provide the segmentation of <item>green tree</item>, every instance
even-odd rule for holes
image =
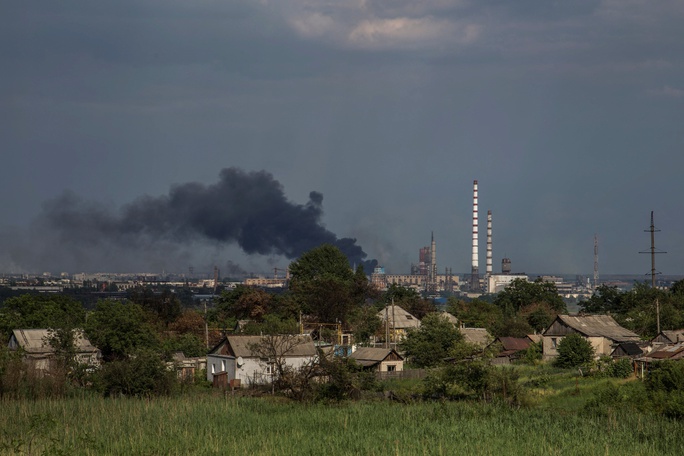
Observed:
[[[229,291],[224,291],[216,301],[216,309],[223,318],[248,319],[261,320],[265,315],[271,311],[272,295],[258,288],[239,285]]]
[[[353,310],[349,317],[349,321],[354,335],[354,342],[360,344],[366,344],[370,342],[371,337],[377,334],[382,327],[382,320],[378,317],[376,308],[373,306],[362,306]]]
[[[135,353],[135,356],[106,363],[99,372],[96,385],[105,397],[115,396],[126,396],[143,397],[169,395],[174,392],[178,383],[175,371],[167,368],[167,366],[158,353],[147,350],[142,350]]]
[[[27,294],[11,298],[5,301],[0,311],[0,331],[3,337],[8,339],[13,329],[39,329],[46,328],[75,327],[82,325],[85,320],[85,311],[79,302],[62,295],[40,295]]]
[[[354,274],[345,255],[337,247],[325,244],[305,253],[290,265],[291,278],[290,283],[290,290],[300,304],[303,311],[311,315],[321,322],[347,322],[348,316],[353,307],[362,303],[355,302]]]
[[[149,287],[137,287],[129,292],[129,299],[151,313],[156,316],[159,322],[167,326],[178,318],[182,312],[182,306],[180,301],[176,295],[168,288],[164,288],[160,293],[156,293]]]
[[[565,312],[566,308],[565,304],[558,292],[554,283],[543,281],[540,277],[532,283],[523,279],[516,279],[495,297],[494,304],[501,308],[505,315],[511,315],[515,314],[522,309],[532,304],[546,303],[553,310],[559,312]]]
[[[571,333],[563,338],[558,344],[557,350],[558,355],[554,363],[555,366],[563,368],[572,368],[586,366],[590,365],[594,358],[595,351],[590,342],[577,333]]]
[[[460,347],[457,346],[463,342],[463,336],[454,325],[437,313],[429,314],[422,319],[420,328],[409,331],[406,337],[400,344],[400,348],[405,351],[406,355],[410,362],[418,367],[433,367],[443,363],[445,358],[447,358]]]
[[[467,301],[450,297],[447,302],[448,311],[469,327],[478,327],[488,329],[492,334],[496,334],[496,330],[502,326],[503,322],[503,311],[496,305],[480,299],[475,299],[471,301]]]
[[[85,327],[85,331],[90,341],[102,351],[103,357],[107,361],[119,359],[124,359],[140,348],[158,349],[158,340],[152,326],[148,323],[146,314],[140,305],[127,301],[105,300],[98,302],[95,310],[89,314]]]
[[[623,293],[619,291],[617,287],[613,286],[608,286],[604,284],[599,286],[588,300],[579,302],[579,305],[583,312],[590,313],[616,313],[624,311],[623,302]]]

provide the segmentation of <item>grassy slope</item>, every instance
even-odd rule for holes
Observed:
[[[539,408],[513,410],[506,407],[482,404],[433,402],[404,405],[384,401],[349,403],[335,406],[323,405],[304,405],[269,399],[231,398],[206,393],[174,398],[150,400],[85,398],[29,402],[0,402],[3,412],[0,416],[0,448],[2,453],[45,454],[153,454],[326,455],[331,454],[352,455],[475,454],[508,455],[681,454],[684,449],[683,424],[656,417],[645,418],[641,415],[600,418],[565,412],[560,414]]]

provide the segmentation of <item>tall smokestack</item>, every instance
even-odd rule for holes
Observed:
[[[493,271],[492,260],[492,214],[491,210],[488,210],[487,217],[487,240],[486,263],[486,275],[487,277],[491,276]]]
[[[474,179],[473,186],[473,216],[472,259],[471,282],[471,289],[475,290],[479,288],[479,274],[478,251],[478,181]]]
[[[431,293],[436,291],[436,275],[437,271],[436,262],[436,243],[434,239],[434,231],[431,234],[431,258],[430,273],[430,277],[429,284]]]

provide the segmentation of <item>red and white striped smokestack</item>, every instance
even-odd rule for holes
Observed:
[[[492,214],[491,210],[488,210],[487,217],[487,240],[486,263],[486,273],[487,277],[491,276],[493,272],[492,257]]]
[[[477,276],[479,281],[478,243],[478,181],[474,179],[473,186],[473,226],[472,249],[472,279],[474,282]],[[473,283],[473,287],[475,287],[477,283]]]

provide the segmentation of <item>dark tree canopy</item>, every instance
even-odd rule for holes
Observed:
[[[6,301],[0,309],[0,331],[4,337],[8,338],[13,329],[34,329],[67,327],[72,328],[80,326],[85,322],[85,311],[80,303],[66,296],[57,294],[45,295],[26,294],[21,296],[11,298]]]
[[[577,333],[571,333],[560,341],[557,348],[558,356],[554,363],[557,367],[566,368],[572,368],[586,366],[590,364],[594,357],[594,349],[589,341]]]
[[[300,304],[302,310],[320,322],[347,322],[353,307],[361,304],[356,285],[366,286],[354,272],[351,268],[346,256],[336,247],[328,244],[324,244],[305,253],[290,265],[290,272],[291,276],[290,289],[294,297]]]
[[[343,281],[348,281],[352,280],[354,274],[347,258],[340,249],[330,244],[325,244],[306,252],[298,259],[292,263],[289,268],[291,277],[291,283],[294,288],[299,283],[305,281],[316,280],[325,277],[331,277]]]
[[[422,320],[420,328],[410,331],[400,345],[410,359],[411,363],[419,367],[433,367],[443,363],[444,359],[448,357],[457,349],[457,345],[463,341],[463,336],[457,328],[445,318],[437,313],[427,314]]]
[[[148,322],[145,312],[139,305],[129,301],[124,302],[105,300],[98,303],[95,310],[90,314],[85,326],[86,334],[91,342],[101,350],[105,360],[123,359],[142,348],[154,349],[158,348],[158,342],[154,334],[154,330]]]
[[[554,283],[544,281],[540,278],[533,282],[529,282],[523,279],[516,279],[495,297],[494,303],[502,309],[505,314],[511,315],[532,304],[546,303],[553,310],[559,312],[566,312],[566,307],[564,302],[558,292]]]

